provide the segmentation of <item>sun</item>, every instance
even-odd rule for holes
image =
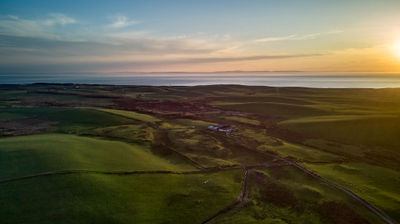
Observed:
[[[396,56],[400,58],[400,41],[398,41],[395,45],[394,43],[393,50],[396,55]]]

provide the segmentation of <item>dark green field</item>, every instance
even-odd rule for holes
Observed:
[[[0,223],[239,223],[400,223],[400,89],[322,89],[257,87],[226,85],[214,86],[174,87],[124,86],[58,84],[34,84],[30,85],[0,85]]]

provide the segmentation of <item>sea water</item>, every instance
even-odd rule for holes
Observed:
[[[400,75],[352,75],[348,74],[332,75],[282,74],[192,74],[175,74],[167,73],[169,74],[136,73],[132,74],[126,73],[122,74],[118,73],[100,74],[78,74],[0,74],[0,84],[20,84],[43,83],[67,83],[90,84],[127,85],[173,86],[186,86],[207,85],[228,84],[258,86],[287,87],[302,87],[325,88],[395,88],[400,87]]]

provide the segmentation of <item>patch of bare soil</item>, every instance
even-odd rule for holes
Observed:
[[[155,100],[153,101],[149,101],[134,99],[123,99],[116,101],[116,105],[118,109],[129,110],[133,110],[146,112],[155,114],[168,115],[189,115],[202,114],[219,113],[220,110],[200,101],[195,101],[191,102],[185,101],[159,101]]]
[[[327,202],[318,206],[317,210],[320,215],[333,223],[350,224],[365,224],[370,223],[354,211],[351,208],[344,204],[336,202]]]
[[[260,198],[263,202],[272,203],[279,206],[286,207],[292,207],[296,205],[296,199],[293,193],[286,187],[284,185],[272,182],[262,172],[261,172],[256,171],[251,173],[251,177],[255,179],[259,186]]]
[[[15,136],[26,135],[37,134],[41,133],[46,132],[54,125],[58,123],[57,122],[49,121],[42,120],[37,118],[23,118],[25,119],[20,119],[4,121],[0,122],[0,137],[3,136]]]
[[[276,180],[285,179],[289,179],[291,176],[289,172],[287,170],[280,167],[271,167],[270,169],[269,167],[269,172],[273,178],[278,179]]]
[[[288,141],[290,142],[302,144],[304,142],[305,138],[304,136],[299,133],[288,130],[289,129],[282,128],[275,124],[274,124],[267,127],[267,131],[271,136]]]

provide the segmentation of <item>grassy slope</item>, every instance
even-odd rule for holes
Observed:
[[[299,161],[320,162],[327,162],[338,161],[342,160],[342,157],[326,152],[313,148],[301,145],[293,144],[286,142],[282,141],[282,145],[272,145],[272,146],[267,144],[257,147],[258,150],[263,151],[271,151],[276,153],[282,157],[290,157],[294,158]]]
[[[251,139],[257,142],[257,149],[261,151],[268,152],[273,152],[283,157],[291,157],[296,159],[300,161],[309,161],[313,162],[328,161],[337,161],[341,159],[341,157],[336,155],[313,148],[302,145],[294,144],[281,140],[279,140],[269,136],[265,130],[260,130],[256,131],[249,129],[241,129],[234,132],[237,135],[243,138],[243,141],[249,140]]]
[[[400,117],[390,117],[386,116],[378,117],[374,116],[374,117],[367,116],[363,119],[359,117],[353,118],[352,120],[350,117],[337,119],[334,117],[329,119],[326,117],[324,119],[318,117],[313,120],[312,118],[308,118],[305,120],[298,120],[282,122],[281,124],[285,127],[308,136],[318,138],[329,139],[354,144],[359,144],[392,148],[400,146],[400,139],[397,137],[400,136]]]
[[[155,156],[145,147],[138,145],[132,145],[116,141],[110,141],[78,136],[59,134],[48,134],[44,135],[38,135],[18,137],[13,137],[0,139],[0,175],[2,179],[7,178],[16,177],[48,171],[71,169],[112,170],[175,170],[194,169],[189,165],[183,165],[174,164],[162,158]]]
[[[340,185],[348,188],[353,191],[364,199],[372,203],[385,212],[391,217],[396,220],[400,220],[400,192],[399,188],[400,184],[400,174],[396,171],[376,166],[357,163],[352,163],[348,164],[326,164],[322,165],[308,164],[305,165],[322,176],[335,182]]]
[[[295,119],[287,120],[279,123],[282,125],[299,124],[316,123],[331,122],[344,121],[361,120],[375,118],[396,118],[396,116],[392,115],[391,115],[369,114],[371,115],[336,115],[320,116],[304,117]]]
[[[242,206],[238,207],[227,214],[219,217],[213,223],[235,224],[238,223],[272,223],[301,223],[308,224],[331,223],[356,223],[361,217],[372,223],[383,223],[380,219],[358,203],[352,200],[342,192],[331,187],[303,173],[297,169],[292,167],[284,167],[282,168],[270,168],[266,170],[251,171],[248,178],[249,184],[249,192],[247,202]],[[332,215],[327,216],[321,212],[322,208],[333,204],[337,205],[332,207],[329,211]]]
[[[297,105],[293,104],[279,103],[260,102],[258,103],[252,103],[222,104],[217,106],[224,109],[240,111],[253,113],[265,116],[270,116],[284,118],[293,118],[305,116],[315,115],[324,115],[329,114],[328,112],[320,109],[309,107],[311,106]]]
[[[233,116],[225,116],[224,119],[228,120],[235,121],[246,124],[255,125],[260,125],[260,122],[257,120],[247,118],[243,117]]]
[[[24,116],[22,115],[11,113],[1,113],[0,111],[0,121],[5,121],[15,119],[24,118]]]
[[[218,132],[212,131],[205,127],[196,129],[186,128],[169,129],[168,137],[171,142],[171,146],[176,150],[188,156],[194,160],[207,167],[215,166],[234,165],[242,164],[243,165],[258,165],[266,162],[270,162],[273,158],[268,156],[242,149],[242,147],[234,144],[234,142],[223,140],[226,135]]]
[[[87,134],[105,137],[117,138],[125,141],[134,142],[140,141],[145,142],[152,142],[154,139],[154,129],[145,125],[117,125],[119,126],[114,126],[98,128],[87,131],[88,132],[84,134]]]
[[[119,125],[132,123],[136,122],[134,120],[120,116],[105,112],[94,110],[96,109],[78,108],[52,107],[34,107],[32,108],[9,108],[1,109],[0,112],[11,113],[19,116],[32,117],[36,117],[45,120],[55,121],[59,122],[57,129],[59,131],[66,132],[73,131],[75,132],[81,129],[85,129],[98,127],[102,127],[114,125]]]
[[[110,113],[136,120],[147,122],[156,122],[161,120],[151,115],[150,115],[139,113],[133,111],[117,110],[113,109],[95,108],[96,110]]]
[[[226,171],[217,173],[207,174],[182,175],[160,174],[119,176],[83,174],[64,176],[56,176],[26,180],[21,182],[15,182],[0,185],[0,214],[3,223],[103,223],[199,223],[216,212],[234,201],[239,193],[241,185],[242,171]]]

